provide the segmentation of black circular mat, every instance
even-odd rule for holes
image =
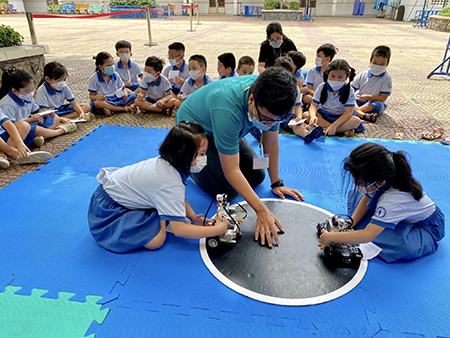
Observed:
[[[317,245],[316,225],[332,215],[327,211],[311,205],[288,200],[270,199],[262,199],[268,208],[280,219],[286,233],[280,236],[280,245],[270,249],[261,246],[253,240],[256,221],[256,213],[245,203],[240,203],[248,210],[248,216],[240,225],[242,236],[235,246],[228,250],[216,251],[206,247],[205,240],[201,240],[200,250],[203,260],[213,275],[223,283],[237,292],[254,299],[270,303],[284,305],[308,305],[322,303],[339,297],[353,289],[362,279],[367,268],[367,261],[362,261],[358,269],[333,269],[326,266],[320,257],[321,252]]]

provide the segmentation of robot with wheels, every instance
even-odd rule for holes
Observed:
[[[228,221],[228,227],[226,233],[222,236],[218,236],[206,238],[206,244],[207,248],[217,250],[217,249],[233,247],[237,242],[241,235],[239,224],[245,219],[247,215],[246,211],[243,207],[238,204],[235,206],[230,206],[228,199],[226,194],[219,194],[216,196],[217,208],[217,216],[220,218]]]
[[[325,264],[337,268],[358,268],[363,255],[358,245],[339,243],[332,243],[324,248],[324,252],[323,259]],[[335,215],[330,217],[323,222],[317,224],[317,235],[319,238],[323,230],[330,232],[337,232],[352,231],[353,219],[347,215]]]

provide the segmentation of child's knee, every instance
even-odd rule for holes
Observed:
[[[351,128],[354,129],[358,127],[361,123],[362,122],[360,118],[356,116],[352,116],[349,121],[351,125]]]
[[[16,128],[23,137],[24,133],[25,135],[30,131],[31,127],[29,123],[25,121],[18,121],[14,122],[14,124],[16,127]]]

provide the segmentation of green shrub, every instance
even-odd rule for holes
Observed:
[[[279,9],[280,7],[280,1],[278,0],[265,0],[264,3],[264,9],[271,10],[275,9]]]
[[[448,7],[444,7],[442,11],[439,15],[444,16],[446,16],[450,17],[450,6],[446,6]]]
[[[0,25],[0,48],[2,47],[6,47],[17,46],[22,45],[23,39],[24,39],[22,35],[13,29],[12,27],[4,25]]]
[[[111,7],[116,6],[130,6],[149,7],[153,7],[157,6],[156,0],[113,0],[109,3]]]
[[[289,2],[289,9],[294,10],[298,10],[300,9],[300,5],[299,1],[293,1]]]

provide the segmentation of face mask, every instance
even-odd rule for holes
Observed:
[[[270,46],[277,49],[278,48],[280,48],[283,42],[282,38],[281,40],[273,41],[272,40],[269,42]]]
[[[385,72],[386,68],[386,66],[382,66],[373,64],[371,64],[370,69],[370,71],[374,76],[378,76]]]
[[[322,65],[322,58],[318,57],[317,56],[315,60],[315,64],[317,67],[321,67]]]
[[[126,53],[121,53],[123,54],[119,54],[119,57],[122,62],[123,63],[127,63],[130,59],[130,54]]]
[[[177,63],[176,57],[175,59],[169,59],[169,61],[170,65],[175,66]]]
[[[115,66],[113,65],[105,67],[104,68],[104,73],[109,76],[112,76],[114,74],[115,70]]]
[[[197,156],[197,164],[190,167],[190,172],[195,174],[201,172],[207,164],[207,156],[205,155],[201,155],[203,156]]]
[[[249,112],[248,114],[248,118],[252,125],[262,131],[268,131],[274,125],[270,126],[265,124],[259,121],[254,117],[252,118]]]
[[[144,81],[149,83],[154,82],[157,78],[156,76],[150,73],[145,72],[144,75]]]
[[[57,82],[51,85],[53,88],[59,91],[61,90],[67,85],[65,81],[61,81]]]
[[[189,71],[189,73],[190,77],[194,80],[197,80],[198,79],[200,75],[200,71],[198,70],[191,70],[193,71]]]
[[[32,93],[26,94],[20,94],[20,92],[17,96],[21,99],[26,101],[30,101],[32,100],[34,95],[34,91],[30,92]]]
[[[333,90],[333,91],[337,91],[342,88],[345,84],[345,82],[343,81],[336,81],[328,80],[327,82]]]

